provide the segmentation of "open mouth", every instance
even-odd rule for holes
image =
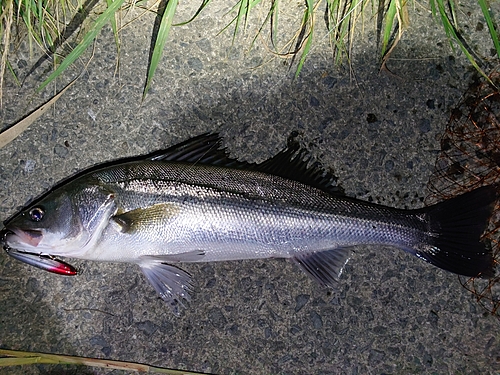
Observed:
[[[4,228],[0,233],[0,239],[4,245],[11,245],[15,247],[17,243],[21,246],[24,245],[28,245],[31,247],[37,247],[43,237],[42,232],[37,230],[24,230],[16,228]]]
[[[72,276],[77,274],[77,271],[75,267],[50,255],[40,254],[29,252],[20,251],[13,248],[7,242],[15,244],[16,243],[27,243],[26,239],[31,240],[34,245],[32,246],[37,246],[43,236],[40,231],[27,231],[3,229],[0,233],[0,242],[6,253],[15,259],[44,270],[54,273],[62,275]]]

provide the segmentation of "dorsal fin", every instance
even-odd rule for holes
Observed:
[[[273,157],[259,164],[245,162],[229,157],[226,148],[222,146],[222,137],[217,133],[204,133],[181,143],[145,156],[145,159],[160,161],[176,161],[199,164],[212,165],[239,169],[252,170],[274,175],[306,184],[335,195],[343,195],[343,189],[336,185],[337,178],[332,174],[324,169],[319,162],[314,162],[308,151],[302,148],[295,138],[297,134],[293,133],[288,140],[286,148]]]
[[[165,149],[146,155],[145,159],[157,161],[177,161],[189,163],[212,165],[243,169],[247,168],[251,169],[253,164],[239,161],[236,159],[230,158],[225,147],[222,147],[222,137],[217,133],[205,133]]]
[[[320,162],[314,161],[309,152],[305,149],[300,147],[299,142],[295,140],[297,133],[292,133],[287,142],[287,148],[283,150],[273,157],[259,164],[253,166],[253,169],[266,173],[275,175],[311,186],[333,195],[344,195],[344,189],[337,185],[337,177],[324,169]]]

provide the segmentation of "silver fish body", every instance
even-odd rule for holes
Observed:
[[[329,195],[319,190],[297,182],[258,172],[237,170],[220,167],[148,161],[124,164],[93,173],[87,181],[73,181],[74,187],[93,184],[103,189],[103,203],[107,192],[113,196],[114,209],[105,220],[107,224],[97,242],[69,256],[95,260],[135,262],[142,255],[175,255],[197,250],[203,251],[204,255],[199,261],[217,261],[276,257],[287,258],[303,252],[314,252],[367,243],[391,245],[410,250],[426,245],[430,229],[424,218],[406,211],[377,206]],[[75,193],[68,191],[69,197]]]
[[[449,201],[419,210],[401,210],[360,201],[332,193],[323,181],[324,189],[305,184],[304,180],[318,181],[318,174],[300,160],[296,150],[282,152],[280,158],[262,165],[244,164],[221,156],[218,137],[206,135],[187,142],[194,155],[177,157],[175,146],[161,154],[140,160],[120,162],[91,170],[65,183],[5,223],[4,246],[10,251],[14,250],[40,260],[38,266],[48,269],[45,256],[62,256],[99,261],[137,263],[161,296],[177,314],[183,299],[188,300],[191,283],[189,275],[172,264],[180,262],[202,262],[265,258],[291,258],[311,276],[322,284],[333,285],[348,259],[351,248],[361,244],[394,246],[450,271],[473,276],[490,274],[493,263],[491,252],[479,240],[496,198],[496,188],[485,187]],[[302,177],[295,180],[287,178],[291,172],[271,174],[278,162],[300,165]],[[218,162],[210,164],[207,156],[216,156]]]

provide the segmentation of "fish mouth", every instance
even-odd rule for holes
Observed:
[[[21,245],[21,247],[28,245],[31,247],[37,247],[39,244],[43,237],[43,232],[36,230],[25,230],[17,228],[4,228],[0,233],[0,240],[4,247],[16,247],[16,245]]]
[[[42,237],[42,233],[38,231],[13,230],[4,228],[0,233],[0,243],[7,254],[15,259],[41,269],[57,274],[69,276],[77,275],[77,271],[75,267],[50,255],[39,254],[30,252],[20,251],[13,248],[7,243],[13,240],[14,243],[20,239],[24,240],[27,239],[31,241],[36,248]]]

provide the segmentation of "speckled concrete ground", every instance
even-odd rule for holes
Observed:
[[[113,76],[116,58],[111,32],[107,28],[96,43],[93,60],[80,80],[54,107],[18,139],[0,151],[0,212],[2,221],[22,205],[73,172],[103,161],[154,151],[206,131],[221,131],[232,156],[260,162],[283,148],[290,133],[297,130],[314,155],[335,172],[348,195],[403,208],[421,207],[427,192],[426,187],[450,111],[465,90],[472,73],[466,60],[453,55],[429,15],[419,8],[419,18],[389,61],[393,74],[379,73],[373,37],[361,38],[353,56],[352,71],[333,67],[327,39],[321,35],[297,81],[279,59],[271,60],[260,40],[252,52],[244,54],[253,34],[244,34],[232,48],[230,35],[214,36],[229,20],[214,16],[230,9],[231,2],[215,2],[194,24],[174,29],[153,86],[145,101],[141,103],[152,18],[144,17],[124,30],[119,76]],[[139,362],[158,366],[221,374],[497,374],[500,370],[500,322],[483,311],[454,276],[393,249],[360,248],[353,256],[336,290],[327,290],[316,285],[296,267],[283,260],[227,262],[185,266],[197,283],[193,300],[179,318],[172,315],[135,266],[72,261],[82,273],[69,279],[28,267],[0,253],[0,347]],[[4,91],[3,127],[13,123],[53,94],[48,89],[39,96],[31,93],[37,82],[30,78],[20,90],[9,78]],[[111,373],[104,370],[36,366],[0,370],[7,374]],[[34,61],[21,47],[12,63],[22,77]],[[183,20],[199,5],[180,4]],[[86,62],[82,61],[64,77],[69,81]],[[478,21],[473,14],[469,17],[472,33]]]

